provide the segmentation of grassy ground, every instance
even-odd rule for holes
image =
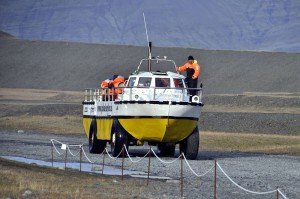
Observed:
[[[284,154],[300,156],[300,136],[280,135],[258,134],[249,134],[235,133],[213,132],[201,132],[201,138],[200,144],[201,150],[226,151],[254,152],[258,152],[270,154]]]
[[[13,116],[1,117],[0,120],[0,128],[13,130],[15,131],[19,130],[32,131],[44,133],[65,134],[79,134],[83,133],[82,117],[76,116],[31,116],[24,115],[20,116]]]
[[[145,192],[147,188],[145,180],[128,178],[122,182],[120,177],[112,176],[106,176],[83,173],[77,171],[67,170],[68,171],[24,164],[14,162],[0,158],[0,198],[45,198],[43,199],[51,198],[140,198],[141,193]],[[155,183],[164,183],[159,181],[155,181]],[[28,194],[26,197],[26,190]]]

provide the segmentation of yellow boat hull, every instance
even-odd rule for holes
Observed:
[[[182,140],[191,134],[194,129],[196,128],[197,124],[197,120],[178,118],[173,119],[167,118],[130,118],[128,119],[118,119],[119,122],[124,129],[135,138],[141,141],[169,142],[177,142]]]
[[[96,119],[97,129],[97,138],[100,140],[110,140],[111,138],[111,132],[113,124],[113,118],[98,118]],[[87,136],[88,137],[89,137],[90,127],[93,119],[91,118],[83,118],[83,124],[84,130]]]
[[[142,141],[163,142],[178,142],[189,136],[196,127],[197,125],[197,120],[182,118],[125,118],[118,119],[121,126],[132,136],[138,140]],[[100,140],[111,140],[111,132],[113,125],[113,118],[96,118],[97,126],[97,138]],[[92,122],[92,118],[83,118],[83,124],[86,135],[89,137],[89,132],[90,126]]]

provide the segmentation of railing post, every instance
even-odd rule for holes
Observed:
[[[65,158],[65,169],[66,171],[67,159],[67,151],[68,151],[66,147]]]
[[[81,144],[80,149],[80,171],[81,173],[82,163],[82,151],[83,149]]]
[[[122,150],[122,180],[123,182],[123,177],[124,163],[124,149],[125,145],[124,143]]]
[[[276,195],[276,199],[279,199],[279,191],[277,186]]]
[[[215,158],[215,162],[214,175],[214,199],[217,199],[217,161]]]
[[[53,143],[51,141],[52,146],[51,144],[51,154],[52,166],[53,168],[54,157],[53,150],[54,146],[53,148]]]
[[[149,155],[148,166],[148,172],[147,185],[148,187],[150,175],[150,169],[151,155],[151,151],[152,153],[151,149],[151,145],[150,147]]]
[[[183,153],[181,153],[181,197],[183,197]]]
[[[104,152],[103,151],[103,156],[102,169],[102,176],[104,173],[104,166],[105,160],[106,148]]]
[[[200,95],[199,93],[199,99],[201,103],[202,101],[202,87],[201,90],[199,91]]]
[[[131,102],[132,98],[132,87],[130,87],[130,95],[129,99]]]
[[[92,89],[90,89],[89,92],[89,101],[92,101]]]

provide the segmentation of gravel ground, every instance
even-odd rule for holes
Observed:
[[[267,107],[278,107],[276,108],[286,107],[299,108],[300,106],[300,93],[290,93],[285,95],[281,93],[268,94],[269,93],[243,93],[245,94],[227,95],[216,95],[212,94],[204,95],[204,100],[211,105],[237,106],[239,107],[246,106]]]
[[[213,152],[201,151],[198,156],[197,160],[189,161],[192,168],[198,173],[203,173],[214,165],[214,159],[218,159],[218,162],[230,177],[239,184],[248,189],[255,191],[262,191],[273,190],[279,187],[282,192],[289,198],[300,198],[300,158],[291,156],[279,155],[270,155],[247,153],[239,153]],[[41,134],[26,132],[19,133],[15,132],[1,131],[1,135],[0,156],[10,155],[50,161],[51,157],[50,139],[53,138],[66,143],[73,144],[85,143],[85,151],[87,151],[87,140],[84,135],[67,135],[69,136],[46,134]],[[149,192],[145,193],[144,197],[156,197],[177,198],[180,194],[180,185],[178,181],[180,174],[180,160],[170,165],[163,164],[153,157],[151,159],[151,175],[168,176],[175,180],[167,183],[162,187],[155,187],[155,181],[151,181],[151,186],[149,186]],[[184,164],[184,196],[187,198],[213,198],[213,171],[203,177],[199,178],[190,172],[186,164]],[[218,185],[218,198],[276,198],[276,193],[265,195],[256,195],[247,193],[238,188],[230,182],[221,173],[218,169]],[[148,159],[144,159],[139,163],[131,163],[128,157],[125,161],[125,169],[143,171],[147,172]],[[138,147],[130,148],[129,152],[133,156],[144,156],[149,147]],[[106,164],[120,167],[121,163],[121,159],[116,160],[111,160],[107,158]],[[100,163],[102,159],[99,155],[92,155],[87,153],[90,158]],[[174,160],[174,158],[162,158],[168,161]],[[63,161],[61,158],[55,158],[59,161]],[[76,161],[74,158],[69,161]],[[176,154],[178,157],[178,149]]]
[[[300,131],[300,114],[264,113],[235,113],[213,112],[202,112],[200,120],[200,126],[201,130],[208,131],[234,132],[256,133],[277,134],[295,134],[299,135]]]

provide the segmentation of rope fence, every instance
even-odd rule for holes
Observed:
[[[132,163],[137,163],[144,159],[149,155],[150,151],[150,150],[142,157],[139,159],[135,161],[133,160],[129,154],[128,149],[127,151],[127,147],[124,147],[125,149],[126,154],[128,158],[129,158]]]
[[[276,193],[277,199],[281,196],[285,199],[288,199],[282,192],[279,188],[274,190],[260,192],[258,191],[253,191],[241,186],[230,177],[224,170],[219,163],[215,159],[215,164],[206,171],[201,174],[197,174],[188,161],[183,152],[175,159],[171,161],[166,161],[160,158],[156,153],[151,147],[145,155],[137,160],[133,160],[128,151],[126,146],[124,145],[122,149],[119,154],[115,157],[111,156],[107,148],[104,149],[102,153],[97,155],[103,155],[102,164],[102,175],[104,171],[105,155],[107,155],[111,159],[116,161],[122,154],[122,181],[123,179],[124,161],[125,153],[129,160],[133,163],[137,163],[147,158],[148,155],[148,173],[147,184],[148,186],[150,175],[150,165],[151,154],[153,154],[156,159],[160,162],[164,164],[171,164],[175,162],[180,159],[181,161],[180,167],[181,172],[180,176],[181,196],[183,196],[183,159],[186,164],[191,172],[193,174],[197,177],[204,177],[214,169],[215,170],[214,175],[214,198],[217,199],[217,169],[219,169],[229,181],[240,189],[244,191],[252,194],[261,195]],[[66,169],[67,159],[67,155],[68,151],[74,158],[80,155],[80,170],[81,172],[82,154],[88,162],[92,164],[96,164],[96,161],[92,161],[87,155],[83,147],[83,144],[73,145],[66,144],[54,139],[50,139],[51,143],[52,166],[53,168],[54,156],[54,150],[60,158],[64,154],[59,151],[57,145],[61,145],[60,149],[65,151],[65,169]],[[73,153],[70,148],[79,148],[79,151],[77,153]]]

